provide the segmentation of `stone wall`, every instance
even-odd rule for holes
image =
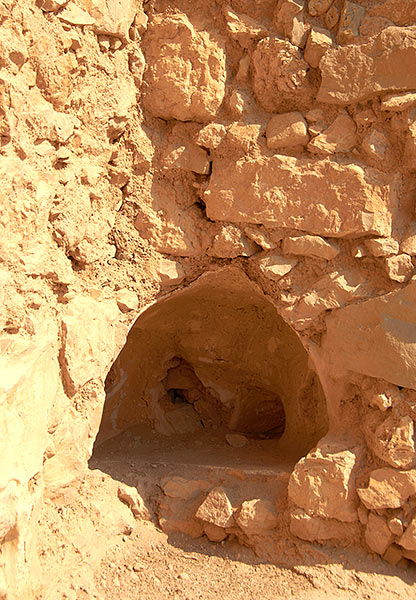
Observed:
[[[40,581],[36,552],[36,518],[44,495],[52,496],[83,478],[104,406],[104,380],[139,312],[166,293],[187,286],[202,275],[231,264],[257,284],[305,347],[326,395],[330,431],[296,467],[289,484],[292,535],[312,540],[356,539],[392,561],[416,558],[416,451],[415,284],[416,228],[414,200],[416,185],[416,12],[409,1],[273,0],[148,0],[0,0],[0,231],[0,349],[0,445],[0,598],[32,598]]]

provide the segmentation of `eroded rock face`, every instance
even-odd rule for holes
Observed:
[[[182,14],[168,16],[156,16],[149,26],[145,41],[145,55],[148,66],[144,79],[143,100],[148,111],[154,116],[166,119],[176,119],[184,121],[206,121],[215,116],[223,100],[225,91],[225,57],[221,40],[212,33],[196,31],[186,16]]]

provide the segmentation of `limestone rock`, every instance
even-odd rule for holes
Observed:
[[[236,522],[246,535],[263,534],[268,530],[274,529],[278,523],[277,515],[272,503],[268,500],[254,499],[243,502],[236,518]]]
[[[416,493],[416,470],[400,471],[387,467],[372,471],[367,488],[362,488],[357,490],[360,499],[368,509],[375,510],[380,510],[388,508],[398,508],[404,505],[408,498]]]
[[[90,380],[99,376],[105,377],[107,369],[110,367],[116,351],[116,335],[115,331],[119,316],[117,305],[114,301],[98,301],[86,296],[78,295],[68,303],[64,310],[62,319],[63,335],[62,366],[67,387],[69,392],[73,393]],[[84,331],[88,331],[88,338],[83,335]]]
[[[286,38],[290,38],[293,30],[293,19],[302,12],[304,8],[304,4],[303,0],[279,0],[274,13],[274,22],[278,34]]]
[[[138,492],[136,488],[129,486],[125,484],[119,484],[118,491],[118,498],[123,502],[128,505],[132,512],[135,519],[140,518],[144,520],[150,520],[151,516],[149,512],[144,503],[143,499]]]
[[[204,480],[193,480],[187,479],[177,476],[162,480],[162,487],[164,494],[172,498],[183,500],[188,500],[199,496],[203,492],[207,490],[209,486],[208,482]]]
[[[393,413],[388,416],[384,421],[377,426],[374,432],[367,428],[366,435],[367,443],[376,455],[387,463],[395,467],[406,469],[416,466],[416,449],[414,437],[415,428],[414,423],[410,416],[398,416]]]
[[[225,58],[222,42],[211,33],[205,31],[197,32],[184,14],[167,15],[157,15],[153,18],[144,37],[144,52],[148,66],[144,79],[142,94],[144,105],[148,112],[154,116],[169,119],[204,122],[215,116],[224,97],[225,89]]]
[[[318,67],[321,59],[327,51],[333,45],[333,41],[328,31],[318,27],[312,29],[307,40],[304,54],[305,60],[309,63],[311,67],[316,68]]]
[[[416,169],[416,119],[410,125],[407,132],[406,137],[405,145],[404,149],[405,163],[410,169]]]
[[[416,73],[412,67],[416,57],[416,27],[399,28],[395,27],[387,27],[379,35],[362,45],[351,45],[328,50],[320,63],[322,82],[317,97],[317,101],[345,105],[363,101],[382,92],[412,90],[416,88]]]
[[[340,15],[337,6],[334,4],[332,4],[325,15],[325,24],[328,29],[334,29],[337,24],[338,24]]]
[[[242,14],[238,14],[228,5],[224,7],[223,12],[226,20],[227,30],[231,38],[237,41],[243,48],[247,48],[252,40],[256,40],[266,36],[267,32],[262,26],[249,16]]]
[[[413,366],[416,359],[414,345],[412,341],[416,335],[416,312],[414,308],[416,300],[416,283],[412,280],[405,288],[380,297],[371,299],[354,306],[346,307],[328,316],[326,320],[327,333],[323,343],[331,368],[340,369],[342,364],[344,368],[366,375],[382,379],[400,386],[416,389],[416,377]]]
[[[275,249],[277,245],[276,241],[272,240],[270,235],[263,229],[259,227],[252,226],[248,226],[244,228],[244,232],[248,238],[254,242],[264,250],[271,250]]]
[[[126,288],[122,288],[116,292],[115,297],[119,308],[122,312],[126,312],[137,311],[139,302],[138,297],[136,293]]]
[[[415,24],[416,18],[416,7],[411,1],[409,4],[408,0],[385,0],[384,2],[378,3],[371,7],[370,11],[370,15],[384,17],[392,21],[399,26]]]
[[[355,523],[348,523],[339,521],[335,519],[329,519],[307,514],[302,509],[297,509],[290,512],[290,532],[297,537],[310,542],[337,539],[352,541],[359,536],[359,526]]]
[[[205,175],[209,174],[210,168],[210,164],[207,153],[206,151],[196,145],[190,144],[185,145],[178,145],[174,148],[170,148],[163,160],[163,166],[167,169],[175,168],[196,173]]]
[[[416,104],[416,91],[409,91],[396,94],[388,94],[383,97],[381,103],[380,107],[382,111],[388,111],[401,112],[410,108]]]
[[[234,163],[214,161],[212,174],[208,188],[204,195],[208,218],[215,220],[248,223],[261,223],[268,227],[297,229],[313,234],[335,237],[369,234],[388,236],[391,232],[390,204],[395,196],[392,178],[376,170],[353,163],[340,164],[329,160],[312,160],[276,155],[257,159],[245,158]],[[322,195],[322,185],[326,187],[326,195]],[[299,198],[305,199],[301,204]]]
[[[333,154],[341,152],[343,153],[351,151],[356,144],[357,140],[356,135],[356,126],[353,120],[346,114],[340,114],[329,127],[320,134],[311,140],[308,146],[308,150],[314,154],[323,155]]]
[[[365,245],[371,255],[377,257],[386,257],[398,254],[399,250],[399,243],[395,240],[391,238],[380,238],[376,239],[365,240]]]
[[[394,539],[392,534],[390,531],[384,518],[371,513],[369,517],[365,533],[365,540],[370,549],[379,554],[382,555],[386,552],[387,548],[391,545]]]
[[[218,526],[211,523],[203,523],[203,531],[210,541],[215,542],[220,542],[224,540],[228,535],[224,528]]]
[[[267,146],[271,149],[277,149],[281,148],[307,144],[309,137],[307,129],[307,124],[301,113],[295,112],[291,112],[273,116],[268,123],[266,130]]]
[[[398,517],[393,517],[388,520],[388,526],[393,535],[396,536],[400,537],[403,533],[404,529],[403,528],[403,524],[402,520]]]
[[[407,550],[416,551],[416,519],[413,519],[406,529],[404,533],[401,537],[398,542],[402,546]]]
[[[168,259],[160,259],[158,267],[158,274],[162,285],[165,286],[169,285],[178,284],[184,279],[185,273],[183,268],[180,263],[174,260]]]
[[[308,78],[308,72],[309,66],[303,58],[298,48],[289,42],[277,37],[268,37],[261,40],[256,47],[252,57],[253,79],[253,87],[255,95],[260,105],[268,112],[280,112],[286,105],[290,104],[292,108],[301,110],[310,103],[313,92],[313,88]]]
[[[297,463],[289,481],[289,498],[293,503],[307,512],[323,518],[336,519],[340,521],[353,522],[357,521],[357,498],[355,490],[355,476],[360,464],[362,453],[362,448],[341,449],[337,443],[328,442],[309,454]]]
[[[304,235],[306,236],[292,237],[284,238],[282,245],[283,254],[291,254],[305,256],[310,256],[327,260],[331,260],[339,254],[339,248],[333,243],[331,243],[318,236]]]
[[[211,247],[208,251],[208,255],[223,258],[234,258],[238,256],[250,256],[256,253],[258,249],[254,243],[249,239],[247,239],[240,228],[234,225],[223,225],[215,236]]]
[[[395,545],[397,544],[392,544],[386,551],[383,556],[383,559],[393,565],[395,565],[401,560],[402,556],[402,551],[399,546]]]
[[[215,123],[210,123],[204,127],[199,131],[196,143],[200,146],[207,148],[211,150],[215,149],[220,143],[223,138],[226,134],[226,129],[223,124]]]
[[[136,11],[136,4],[134,0],[77,0],[79,5],[83,7],[91,16],[94,20],[94,29],[97,33],[112,36],[112,35],[127,39],[129,29],[135,17]]]
[[[309,0],[308,5],[308,10],[311,16],[315,16],[314,17],[322,15],[329,9],[334,0]]]
[[[400,401],[401,397],[400,389],[396,386],[380,381],[363,392],[363,397],[370,407],[371,406],[377,408],[381,411],[384,412],[395,404]]]
[[[225,491],[222,487],[217,487],[210,491],[208,495],[198,509],[195,515],[197,518],[205,522],[210,523],[219,527],[230,527],[233,523],[233,509],[230,501]]]
[[[391,279],[400,283],[404,283],[410,279],[414,272],[414,268],[411,257],[406,254],[399,254],[399,255],[386,258],[385,262],[387,274]]]
[[[63,21],[72,25],[84,26],[88,25],[92,25],[95,23],[95,19],[86,11],[82,9],[74,2],[70,1],[64,9],[59,14],[59,19]]]
[[[365,12],[365,8],[355,3],[345,0],[341,13],[337,37],[337,42],[340,44],[345,44],[350,42],[359,36],[359,28],[361,20],[363,17]]]
[[[258,263],[261,271],[268,279],[274,280],[278,280],[288,273],[296,266],[298,262],[296,259],[292,258],[285,257],[277,254],[273,254],[259,259]]]
[[[388,140],[384,134],[375,129],[371,129],[366,135],[361,143],[361,147],[365,154],[371,158],[380,160],[384,160],[386,156],[389,146]]]

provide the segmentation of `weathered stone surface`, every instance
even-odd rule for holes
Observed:
[[[399,540],[398,543],[406,549],[412,551],[416,551],[416,519],[413,519],[406,529],[404,533]]]
[[[416,27],[401,28],[389,27],[365,44],[357,46],[352,45],[329,50],[321,61],[320,66],[322,77],[322,81],[317,97],[318,101],[336,104],[350,104],[363,101],[382,92],[412,90],[416,88],[416,73],[412,66],[416,58]]]
[[[292,534],[301,539],[312,542],[315,541],[322,541],[334,539],[338,539],[351,541],[355,539],[359,536],[359,529],[358,524],[342,522],[335,519],[322,518],[314,515],[309,515],[299,508],[290,513],[290,530]]]
[[[210,491],[208,495],[198,509],[195,515],[197,518],[205,522],[210,523],[219,527],[229,527],[233,522],[233,509],[225,491],[222,487],[217,487]]]
[[[252,56],[253,80],[253,89],[259,104],[266,110],[270,112],[280,112],[285,105],[290,105],[294,108],[301,109],[310,103],[313,92],[313,87],[308,78],[308,72],[309,66],[303,58],[298,48],[287,41],[277,37],[267,37],[259,42]]]
[[[301,13],[304,8],[304,4],[303,0],[278,0],[274,14],[274,22],[278,34],[285,37],[290,38],[293,28],[293,21],[295,17]]]
[[[80,5],[89,13],[94,20],[94,30],[101,34],[118,36],[126,39],[128,35],[128,31],[134,19],[137,8],[134,0],[77,0]]]
[[[328,31],[321,28],[313,28],[311,31],[307,40],[304,54],[305,60],[314,68],[318,67],[321,59],[325,54],[329,48],[333,45],[333,41]]]
[[[77,25],[82,26],[91,25],[95,23],[95,19],[86,11],[80,8],[76,3],[71,1],[67,5],[62,12],[59,13],[59,19],[63,21],[72,25]]]
[[[234,258],[238,256],[250,256],[256,253],[258,249],[252,241],[246,237],[240,228],[234,225],[223,225],[215,236],[211,247],[208,251],[208,255],[223,258]]]
[[[416,374],[413,366],[416,360],[414,341],[416,334],[416,282],[411,281],[405,288],[378,298],[371,299],[354,306],[346,307],[329,316],[326,320],[327,332],[323,344],[332,368],[343,368],[374,377],[380,378],[398,385],[416,389]]]
[[[372,256],[379,257],[386,257],[398,254],[399,250],[399,243],[395,240],[391,238],[378,238],[378,239],[365,240],[365,245]]]
[[[395,196],[392,178],[376,170],[350,163],[339,164],[328,159],[316,161],[277,155],[269,158],[243,159],[236,163],[214,162],[213,171],[205,197],[208,218],[215,220],[249,223],[261,223],[270,227],[283,227],[301,230],[314,234],[334,237],[355,236],[371,233],[386,236],[390,235],[391,229],[390,207]],[[322,195],[322,185],[327,190]]]
[[[177,14],[172,16],[157,15],[152,20],[145,35],[144,51],[148,67],[144,77],[143,99],[146,109],[154,116],[166,119],[190,120],[205,122],[215,115],[224,97],[225,87],[225,58],[222,42],[211,33],[205,31],[197,32],[184,14]]]
[[[414,24],[416,20],[416,7],[412,1],[406,0],[385,0],[384,2],[378,3],[371,7],[370,11],[370,15],[384,17],[398,25],[401,26]]]
[[[260,258],[258,262],[260,270],[268,279],[274,280],[278,280],[285,275],[291,271],[296,265],[298,261],[295,259],[282,256],[278,254],[272,254],[262,258]]]
[[[390,531],[384,518],[371,513],[369,517],[365,533],[365,540],[370,549],[379,554],[383,555],[394,539],[392,534]]]
[[[309,137],[307,129],[307,124],[301,113],[297,112],[291,112],[273,116],[268,123],[266,130],[267,146],[271,149],[277,149],[281,148],[307,144]]]
[[[235,520],[237,524],[243,531],[246,535],[261,534],[276,527],[278,523],[277,515],[272,503],[268,500],[254,499],[252,500],[244,501]]]
[[[69,302],[64,311],[62,323],[64,338],[62,360],[62,365],[68,390],[72,393],[78,389],[88,381],[100,375],[104,377],[115,355],[116,349],[116,328],[120,314],[115,301],[97,301],[90,297],[79,295]],[[80,333],[88,330],[88,338]]]
[[[119,309],[123,312],[127,312],[134,311],[138,310],[138,304],[139,302],[137,294],[125,288],[122,288],[116,292],[115,296]]]
[[[357,142],[356,133],[356,126],[353,120],[346,114],[340,114],[329,127],[320,134],[312,139],[308,146],[308,150],[314,154],[323,155],[350,152]]]
[[[372,471],[367,488],[362,488],[357,490],[360,499],[368,509],[375,510],[379,510],[387,508],[399,508],[406,502],[408,498],[416,493],[416,471],[398,471],[394,469],[386,467]]]
[[[355,476],[360,464],[362,453],[362,448],[341,449],[337,443],[326,442],[297,463],[289,481],[289,500],[309,513],[320,517],[336,519],[340,521],[353,522],[357,521],[357,497],[355,489]]]
[[[160,281],[163,286],[178,284],[184,279],[185,275],[184,269],[180,263],[174,260],[161,258],[159,262],[158,269],[158,273]]]
[[[414,437],[415,430],[413,420],[409,415],[401,416],[392,413],[373,430],[368,424],[366,431],[366,438],[369,446],[375,455],[394,467],[405,469],[411,468],[416,466],[416,449]]]
[[[186,145],[178,145],[173,148],[168,148],[168,151],[163,160],[163,166],[168,169],[175,168],[200,174],[207,175],[210,170],[210,164],[207,153],[206,151],[196,145],[190,144]]]
[[[388,94],[382,98],[380,107],[382,111],[388,111],[401,112],[410,108],[416,104],[416,91],[411,91],[407,92],[403,92],[398,94]]]
[[[330,7],[333,2],[333,0],[309,0],[308,5],[308,10],[311,16],[319,16],[324,14]]]
[[[243,48],[247,48],[252,40],[259,39],[267,35],[267,30],[249,16],[242,14],[237,14],[230,6],[226,6],[223,10],[227,25],[227,30],[231,38],[237,41]]]
[[[361,20],[365,12],[365,8],[355,3],[345,0],[341,13],[337,37],[337,42],[340,44],[345,44],[352,41],[359,36],[359,28]]]
[[[386,258],[386,270],[388,275],[391,279],[400,283],[404,283],[410,279],[414,272],[414,266],[411,257],[406,254],[399,254],[399,255]]]
[[[339,248],[333,243],[329,242],[318,236],[314,236],[306,235],[307,236],[289,237],[284,239],[282,243],[282,249],[285,254],[291,254],[303,256],[310,256],[327,260],[331,260],[339,254]]]
[[[128,505],[132,512],[135,518],[139,518],[145,520],[150,520],[151,516],[149,511],[145,505],[144,501],[137,489],[124,483],[120,483],[118,487],[118,498],[123,502]]]
[[[181,500],[188,500],[199,496],[209,487],[209,483],[204,480],[196,480],[186,479],[182,477],[176,476],[162,481],[162,486],[164,494],[169,497]]]
[[[361,145],[362,149],[366,155],[373,159],[384,160],[389,147],[388,141],[385,135],[375,129],[371,129],[366,135],[363,139]]]
[[[210,123],[204,127],[199,131],[198,136],[196,141],[198,145],[207,148],[211,150],[215,149],[220,143],[223,138],[226,134],[226,129],[223,124],[215,123]]]

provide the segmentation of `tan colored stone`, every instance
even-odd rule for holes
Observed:
[[[366,239],[365,243],[370,255],[377,257],[386,257],[398,254],[399,250],[399,243],[395,240],[391,238],[380,238],[367,240]]]
[[[399,537],[403,534],[403,523],[400,518],[396,517],[394,517],[388,520],[388,526],[393,535]]]
[[[186,145],[178,145],[172,149],[169,148],[169,151],[163,160],[163,164],[166,169],[176,168],[200,174],[207,175],[210,170],[210,162],[206,151],[194,144],[188,144]]]
[[[220,542],[224,540],[228,535],[224,528],[220,527],[211,523],[203,523],[203,531],[210,541],[215,542]]]
[[[199,519],[205,522],[210,523],[219,527],[230,527],[233,523],[233,509],[230,501],[225,491],[222,487],[218,487],[211,490],[196,512],[195,516]]]
[[[246,535],[264,534],[266,531],[274,529],[278,523],[277,515],[272,503],[268,500],[254,499],[243,502],[235,520],[237,525],[241,528]]]
[[[254,92],[258,102],[267,112],[280,112],[288,102],[295,109],[301,110],[310,104],[314,91],[313,87],[308,77],[309,66],[303,58],[299,49],[288,41],[275,37],[268,37],[261,40],[257,45],[252,55],[253,85]]]
[[[331,260],[339,254],[339,248],[333,243],[331,243],[318,236],[313,236],[305,235],[307,236],[289,237],[284,239],[282,243],[282,249],[284,254],[291,254],[305,256],[310,256],[327,260]]]
[[[260,270],[268,279],[274,280],[278,280],[288,273],[297,265],[298,261],[295,259],[286,257],[276,254],[272,254],[262,258],[260,258],[258,262]]]
[[[396,386],[380,381],[363,392],[363,397],[369,406],[375,407],[384,412],[394,404],[401,400],[401,396],[400,389]]]
[[[204,480],[193,480],[187,479],[177,476],[162,480],[162,488],[165,495],[175,499],[184,500],[189,500],[199,496],[209,488],[209,483]]]
[[[400,26],[415,24],[416,19],[416,7],[412,1],[406,0],[386,0],[383,2],[374,4],[370,9],[370,15],[384,17]]]
[[[240,228],[234,225],[223,225],[215,236],[211,248],[206,252],[211,256],[222,258],[234,258],[238,256],[252,256],[258,249],[254,243],[249,239],[247,239]]]
[[[350,42],[359,36],[359,28],[361,20],[365,13],[365,8],[355,3],[345,0],[341,13],[337,37],[337,42],[340,44],[345,44]]]
[[[158,269],[158,273],[160,281],[163,286],[178,284],[184,279],[185,273],[183,268],[180,263],[174,260],[161,258],[159,262]]]
[[[383,559],[387,561],[389,563],[393,565],[397,565],[397,563],[401,560],[402,556],[402,552],[400,548],[400,547],[395,544],[392,544],[386,551],[383,556]]]
[[[333,43],[332,39],[328,31],[324,29],[315,27],[311,31],[307,40],[304,54],[305,60],[309,63],[311,67],[316,68],[318,67],[321,59],[329,48],[332,47]]]
[[[317,97],[317,101],[338,104],[350,104],[363,101],[376,95],[385,92],[411,90],[416,88],[416,73],[412,66],[416,58],[416,27],[399,28],[395,27],[387,27],[379,35],[362,45],[351,45],[328,50],[320,64],[322,82]]]
[[[247,48],[252,40],[256,40],[266,36],[267,34],[267,30],[249,16],[242,14],[238,14],[228,5],[223,8],[223,12],[225,17],[228,32],[231,38],[237,41],[243,48]]]
[[[116,292],[115,296],[119,309],[123,312],[137,311],[139,302],[138,297],[136,293],[126,288],[122,288]]]
[[[405,164],[411,169],[416,169],[416,119],[410,125],[406,134],[406,137],[404,150]]]
[[[226,440],[228,444],[232,447],[236,448],[240,448],[246,446],[248,442],[248,438],[245,436],[241,434],[234,434],[230,433],[232,434],[226,434]]]
[[[416,551],[416,519],[413,519],[406,529],[404,533],[401,537],[398,542],[404,549],[412,551]]]
[[[404,283],[408,281],[414,272],[414,268],[411,257],[406,254],[401,254],[389,257],[385,259],[385,264],[387,273],[390,278],[391,279],[400,283]]]
[[[410,108],[416,104],[416,91],[410,91],[408,92],[404,92],[397,94],[388,94],[383,97],[381,103],[380,107],[382,111],[390,111],[401,112]]]
[[[353,120],[346,114],[340,114],[329,127],[320,134],[311,140],[308,146],[308,150],[313,153],[323,156],[329,154],[350,152],[357,142],[356,133],[356,126]]]
[[[276,149],[308,144],[309,138],[306,122],[301,113],[296,112],[292,112],[273,116],[268,123],[266,130],[267,146],[271,149]]]
[[[384,518],[371,513],[369,517],[365,533],[365,540],[370,549],[378,554],[383,555],[392,543],[394,538],[388,527]]]
[[[226,134],[226,129],[222,124],[216,123],[210,123],[204,127],[199,131],[196,143],[200,146],[207,148],[211,150],[215,149],[220,143],[223,138]]]
[[[351,541],[355,539],[359,536],[359,528],[357,524],[343,522],[333,519],[322,518],[314,515],[309,515],[300,509],[296,509],[290,513],[290,532],[298,538],[311,542],[316,541],[320,542],[330,540],[346,540]]]
[[[416,493],[416,471],[399,471],[388,467],[372,471],[367,488],[362,488],[357,490],[360,499],[368,509],[375,510],[379,510],[387,508],[399,508],[404,505],[408,498]]]
[[[401,290],[362,302],[358,305],[346,307],[328,316],[326,320],[327,334],[322,342],[331,368],[337,370],[343,368],[373,377],[380,378],[397,385],[416,389],[416,376],[414,369],[416,358],[413,341],[416,335],[416,312],[414,308],[416,300],[416,282],[412,281]]]
[[[321,442],[321,446],[311,452],[297,463],[290,477],[288,492],[291,502],[302,508],[307,512],[316,516],[348,522],[357,522],[357,496],[355,490],[355,479],[357,470],[360,466],[362,454],[362,448],[342,449],[338,442]]]
[[[273,20],[278,34],[288,38],[291,36],[293,28],[293,19],[302,12],[304,8],[304,4],[303,0],[279,0],[276,7]]]
[[[253,226],[249,226],[244,228],[244,232],[247,237],[254,242],[264,250],[272,250],[276,248],[277,244],[263,228]]]
[[[416,449],[414,437],[414,423],[410,416],[397,416],[393,413],[388,416],[373,432],[366,432],[367,443],[376,455],[387,463],[395,467],[406,469],[411,468],[416,466]]]
[[[333,0],[309,0],[308,5],[308,10],[311,16],[321,16],[329,9],[333,2]]]
[[[137,8],[134,0],[76,0],[91,16],[94,20],[94,30],[100,34],[118,36],[127,40],[129,29],[134,20]]]
[[[408,234],[400,245],[400,251],[407,254],[411,256],[416,256],[416,234],[410,234],[409,236]]]
[[[340,15],[338,9],[335,4],[331,4],[333,5],[330,7],[325,15],[325,24],[328,29],[334,29],[337,24],[338,24]]]
[[[369,234],[388,236],[391,232],[390,202],[394,195],[391,177],[373,169],[352,163],[339,164],[334,161],[299,159],[292,157],[275,155],[258,159],[245,158],[236,163],[214,162],[212,175],[204,198],[209,219],[241,223],[261,223],[269,227],[298,229],[312,234],[335,237]],[[326,194],[322,195],[322,185],[326,187]]]
[[[371,125],[377,121],[377,118],[373,110],[368,108],[369,109],[364,109],[357,112],[354,116],[356,122],[358,127],[367,127]]]
[[[63,21],[72,25],[77,25],[81,26],[92,25],[95,23],[95,19],[86,11],[82,9],[74,2],[70,1],[66,6],[59,14],[59,19]]]
[[[142,94],[145,107],[153,116],[169,119],[204,122],[215,116],[224,97],[225,89],[225,56],[221,40],[209,31],[196,31],[184,13],[174,15],[155,15],[149,24],[145,37],[143,48],[147,63],[151,65],[145,73]]]
[[[151,520],[151,515],[137,489],[126,484],[123,483],[118,485],[118,498],[128,506],[132,510],[133,515],[136,519]]]
[[[380,132],[375,129],[371,129],[362,140],[361,147],[365,154],[371,158],[379,160],[384,160],[386,156],[389,146],[388,140],[384,134]]]

